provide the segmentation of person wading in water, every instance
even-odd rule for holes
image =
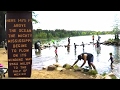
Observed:
[[[108,61],[111,60],[111,64],[110,65],[112,70],[113,68],[113,61],[114,63],[112,53],[109,53],[110,57]]]

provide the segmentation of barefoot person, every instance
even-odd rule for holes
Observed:
[[[88,64],[91,69],[92,69],[93,66],[94,70],[96,70],[96,68],[94,64],[93,63],[93,58],[94,58],[93,54],[89,53],[83,53],[79,55],[78,56],[77,62],[76,60],[75,63],[70,67],[73,67],[78,61],[82,59],[83,60],[84,60],[83,64],[79,67],[82,68],[85,64],[87,60],[88,62]],[[91,66],[92,66],[92,67],[91,68]]]

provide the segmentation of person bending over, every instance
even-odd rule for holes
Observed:
[[[78,61],[81,60],[81,59],[84,60],[83,64],[79,67],[82,68],[85,65],[86,61],[88,61],[88,64],[91,70],[92,68],[93,67],[94,70],[96,70],[96,68],[95,65],[93,64],[93,58],[94,58],[93,54],[90,53],[82,53],[82,54],[78,55],[78,58],[75,62],[71,67],[73,67]],[[93,66],[91,67],[91,66]]]

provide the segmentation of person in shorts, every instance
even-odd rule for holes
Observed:
[[[89,64],[90,69],[92,69],[92,66],[95,71],[96,69],[96,68],[94,64],[93,65],[93,61],[94,57],[93,54],[89,53],[80,53],[82,54],[78,55],[78,58],[75,62],[71,67],[73,67],[78,61],[82,59],[83,60],[84,60],[83,64],[79,67],[82,68],[85,64],[87,60],[88,62],[88,66]]]

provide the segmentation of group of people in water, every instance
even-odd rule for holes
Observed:
[[[97,71],[95,65],[93,64],[94,56],[92,53],[82,52],[84,53],[79,54],[77,59],[71,67],[72,67],[80,60],[84,60],[83,64],[79,67],[82,68],[85,64],[87,60],[89,67],[89,69],[93,69],[92,68]],[[92,36],[93,44],[94,45],[97,47],[95,48],[99,48],[100,46],[100,38],[101,38],[98,34],[98,40],[97,40],[95,45],[94,42],[94,35]],[[110,60],[111,62],[110,67],[111,65],[111,69],[113,69],[113,62],[114,62],[112,53],[109,53],[110,57],[108,61]],[[83,51],[85,46],[83,42],[82,41]],[[74,42],[74,46],[76,50],[76,45]]]
[[[84,52],[80,54],[79,54],[76,61],[74,63],[71,67],[71,68],[80,60],[84,60],[83,64],[79,67],[81,68],[86,64],[84,63],[88,62],[89,69],[93,69],[92,68],[97,71],[95,65],[93,63],[94,59],[94,55],[91,53]],[[94,45],[97,47],[95,48],[99,48],[100,46],[100,38],[102,37],[98,36],[98,39],[96,43],[95,45],[94,43],[94,36],[92,36],[93,44]],[[40,41],[37,41],[35,44],[35,49],[39,49],[40,51],[40,43],[41,45]],[[112,66],[113,62],[113,57],[112,53],[109,54],[110,56],[109,60],[111,60],[111,66],[110,64],[112,70],[113,68],[113,64]],[[58,57],[58,52],[57,51],[58,47],[56,45],[55,47],[55,52],[54,50],[55,54],[55,57]],[[69,50],[70,44],[70,36],[68,39],[68,44],[64,47],[67,47]],[[81,43],[83,44],[81,44],[83,48],[84,51],[85,46],[84,42]],[[74,44],[74,48],[76,51],[77,46],[75,42]]]

